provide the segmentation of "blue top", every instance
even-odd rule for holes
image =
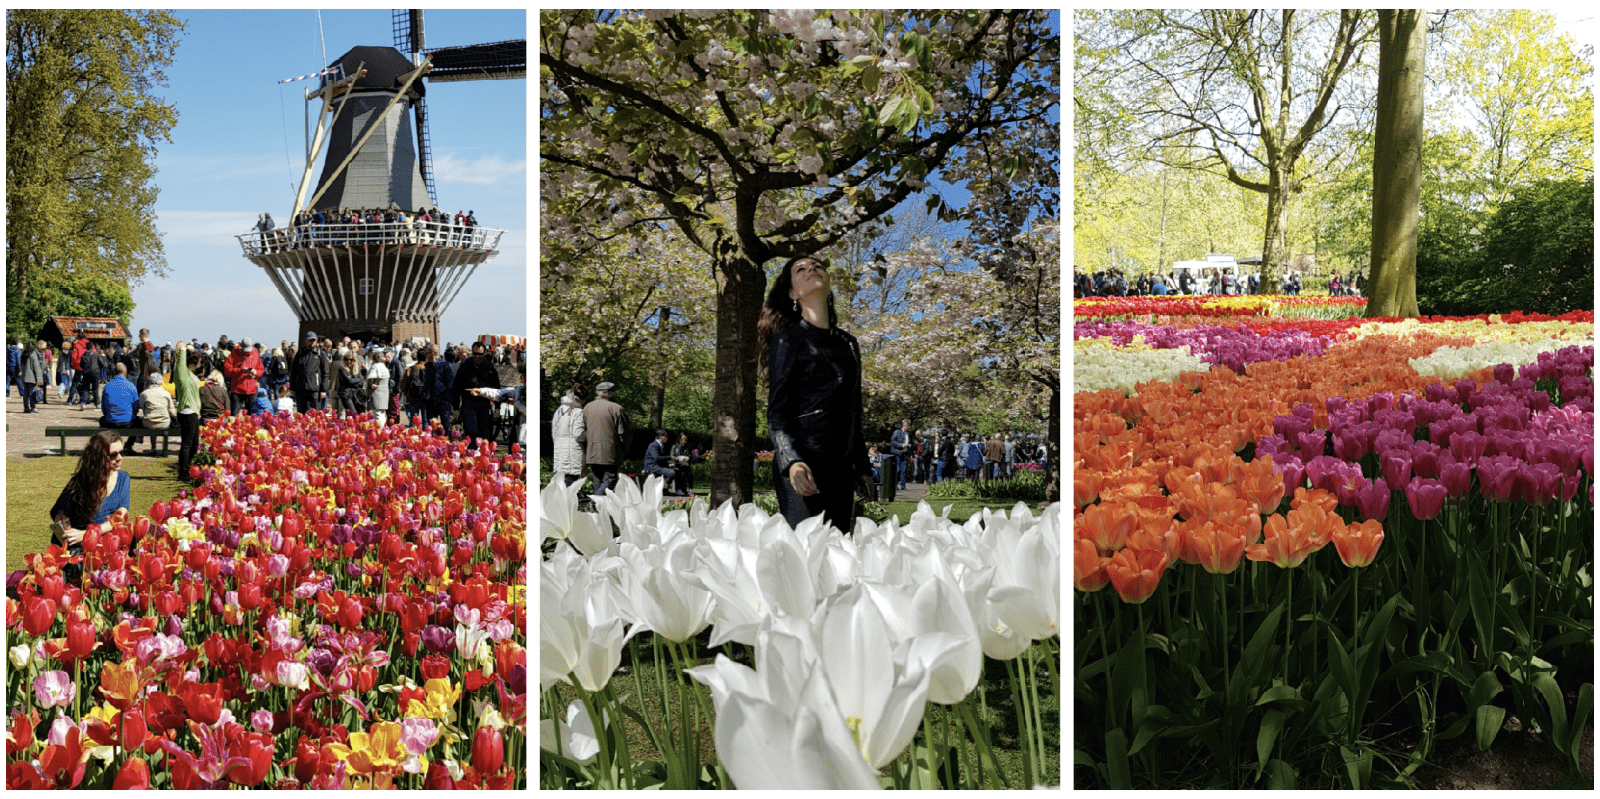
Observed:
[[[86,529],[89,524],[104,524],[117,509],[129,507],[131,499],[131,479],[129,473],[119,470],[114,488],[105,498],[93,519],[69,518],[68,525],[75,529]],[[72,515],[65,487],[49,513],[52,522],[58,514]]]
[[[891,448],[890,454],[897,457],[902,455],[909,443],[909,434],[904,430],[897,429],[892,433],[890,438]]]
[[[115,425],[128,425],[133,421],[138,401],[138,391],[134,384],[124,375],[118,375],[106,384],[103,395],[104,401],[103,406],[106,420]]]
[[[653,440],[647,448],[643,463],[643,467],[647,470],[651,468],[666,470],[672,468],[672,460],[666,453],[666,447],[658,440]]]

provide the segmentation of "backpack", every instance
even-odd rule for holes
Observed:
[[[406,378],[406,393],[411,404],[424,404],[430,401],[428,382],[424,363],[414,363]]]
[[[286,381],[288,377],[288,367],[285,357],[271,357],[271,364],[268,368],[271,380],[274,383]]]

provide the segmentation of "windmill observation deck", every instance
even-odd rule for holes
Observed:
[[[495,258],[503,230],[438,222],[409,221],[353,224],[307,224],[237,235],[246,260],[262,268],[300,321],[299,337],[310,331],[327,338],[351,335],[368,340],[397,341],[419,335],[437,342],[440,319],[477,267]]]

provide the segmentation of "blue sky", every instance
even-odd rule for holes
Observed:
[[[215,341],[219,334],[275,342],[294,337],[298,322],[264,272],[243,258],[235,236],[248,232],[260,212],[270,212],[280,225],[286,221],[303,170],[306,108],[303,91],[315,81],[278,84],[278,80],[316,72],[355,45],[393,45],[390,9],[323,10],[320,43],[316,10],[223,11],[178,10],[187,26],[160,94],[175,105],[180,115],[170,143],[159,143],[156,209],[169,267],[166,278],[148,276],[134,291],[133,328],[148,327],[157,342],[191,338]],[[507,230],[495,260],[478,268],[443,317],[441,339],[460,342],[484,333],[528,335],[528,242],[527,79],[444,83],[428,86],[428,109],[439,208],[451,212],[472,209],[482,226]],[[527,38],[526,11],[429,11],[425,13],[426,45],[435,47]]]

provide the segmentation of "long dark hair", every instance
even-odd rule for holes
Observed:
[[[75,472],[67,484],[66,494],[73,519],[93,519],[107,493],[107,480],[115,467],[110,455],[110,446],[122,440],[121,435],[112,430],[99,430],[86,444]]]
[[[780,332],[801,319],[801,313],[793,299],[789,295],[792,285],[792,270],[795,264],[803,260],[810,260],[822,265],[820,260],[810,256],[797,256],[786,262],[775,279],[762,308],[757,330],[758,346],[758,373],[764,375],[769,371],[770,341]],[[830,327],[837,327],[838,323],[833,294],[830,290],[827,299],[827,310]]]

